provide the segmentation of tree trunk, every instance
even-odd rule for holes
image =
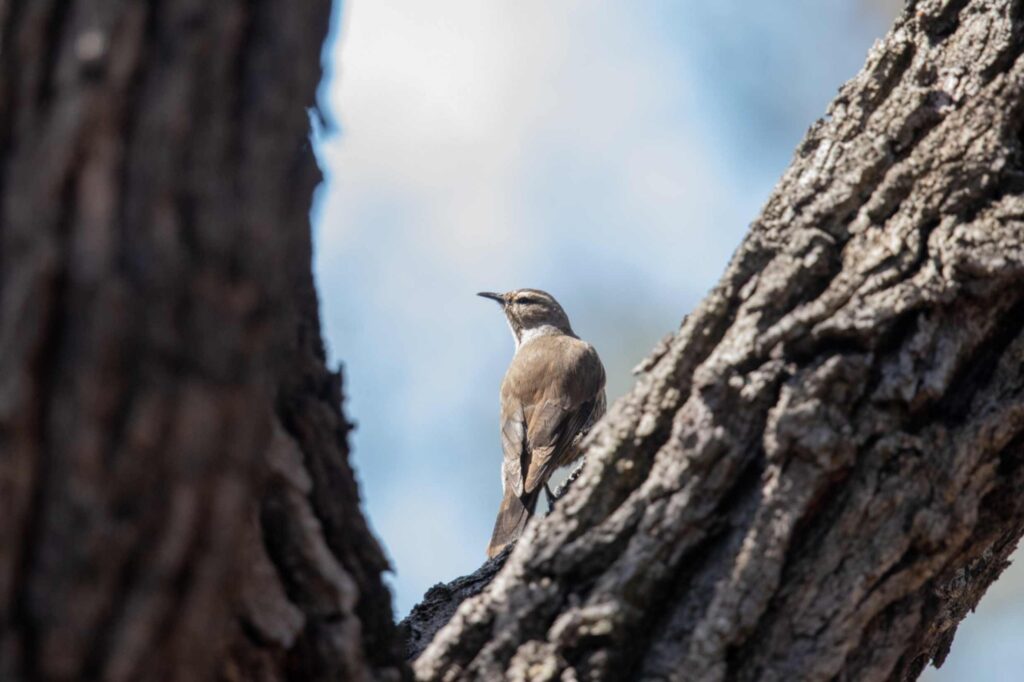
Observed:
[[[364,522],[347,456],[346,423],[340,412],[340,377],[325,367],[310,267],[309,203],[319,176],[308,142],[309,117],[320,75],[320,48],[329,20],[329,1],[170,0],[142,2],[67,0],[0,1],[0,558],[0,680],[201,680],[219,674],[227,679],[396,679],[406,674],[394,638],[389,595],[379,579],[387,564]]]
[[[493,567],[450,590],[436,589],[405,625],[412,651],[430,641],[414,665],[422,680],[798,680],[914,678],[930,660],[942,663],[958,623],[1000,573],[1024,528],[1024,64],[1024,10],[1009,0],[911,1],[902,17],[810,132],[715,290],[641,367],[635,390],[618,402],[588,439],[586,470],[549,517],[531,525],[493,581],[480,591]],[[435,637],[434,626],[464,597],[464,602]]]

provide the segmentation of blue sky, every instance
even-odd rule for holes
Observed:
[[[346,367],[347,414],[359,425],[352,438],[365,507],[397,570],[391,581],[400,618],[431,585],[473,571],[481,562],[500,497],[497,390],[513,344],[500,312],[474,292],[529,287],[545,288],[561,300],[579,334],[597,347],[608,370],[610,400],[631,385],[630,370],[714,284],[808,127],[821,114],[839,86],[859,69],[869,46],[887,27],[896,1],[782,0],[771,3],[578,0],[483,3],[476,0],[352,0],[336,10],[334,37],[326,49],[322,105],[334,125],[317,137],[316,146],[326,177],[314,210],[317,276],[329,356]],[[994,638],[962,632],[941,679],[953,679],[961,649],[989,644],[989,663],[966,658],[974,679],[1006,679],[981,669],[997,658],[1020,670],[1021,655],[993,648]]]

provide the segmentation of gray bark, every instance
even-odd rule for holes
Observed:
[[[1024,528],[1024,38],[1024,9],[1010,0],[920,0],[909,6],[809,133],[716,288],[640,369],[637,384],[588,438],[585,472],[550,516],[531,524],[499,573],[474,597],[459,590],[435,591],[432,607],[413,613],[405,631],[429,640],[443,607],[455,613],[414,662],[421,680],[801,680],[914,678],[929,661],[942,662],[959,622],[1003,569]]]
[[[339,377],[325,366],[310,267],[309,203],[319,176],[308,141],[309,108],[315,106],[321,45],[329,20],[329,0],[0,1],[0,679],[12,680],[261,679],[394,679],[408,673],[398,655],[388,593],[379,578],[387,565],[359,510],[358,493],[349,466]]]

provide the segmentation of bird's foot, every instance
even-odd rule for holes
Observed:
[[[553,492],[547,483],[545,483],[544,487],[548,502],[548,514],[554,509],[556,503],[560,497],[554,491]]]

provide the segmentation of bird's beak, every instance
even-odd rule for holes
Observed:
[[[505,303],[506,303],[504,298],[501,294],[490,292],[481,292],[477,294],[478,296],[494,300],[504,307]]]

